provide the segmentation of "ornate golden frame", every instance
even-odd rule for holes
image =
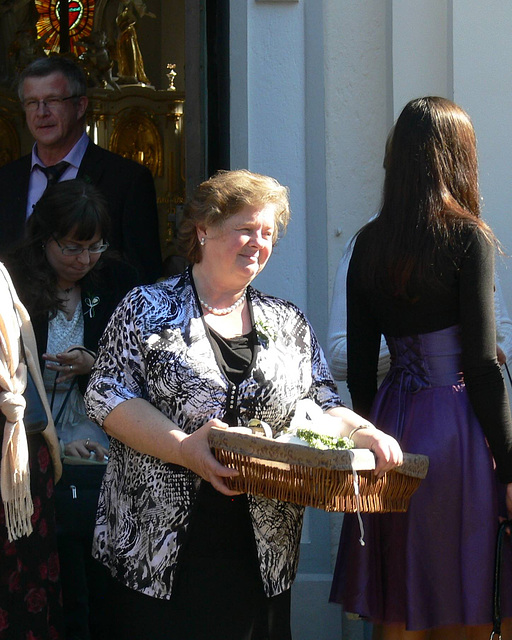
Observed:
[[[113,132],[109,142],[109,150],[147,166],[154,176],[162,176],[163,168],[163,142],[157,127],[150,117],[143,111],[137,108],[130,108],[122,111],[116,119]]]

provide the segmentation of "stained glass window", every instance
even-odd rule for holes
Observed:
[[[48,52],[60,52],[60,14],[61,0],[35,0],[35,4],[39,17],[36,27],[38,37],[43,43],[44,49]],[[95,0],[68,0],[70,52],[79,55],[86,48],[78,43],[92,33],[95,4]]]

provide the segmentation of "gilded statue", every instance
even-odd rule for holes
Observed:
[[[116,22],[119,29],[119,35],[117,47],[118,81],[121,84],[152,84],[145,73],[142,55],[139,47],[136,29],[136,24],[139,19],[145,16],[156,18],[153,13],[147,11],[146,5],[140,0],[123,0],[123,9],[116,18]]]
[[[112,70],[113,64],[107,46],[107,37],[105,31],[98,31],[92,33],[87,37],[77,43],[84,46],[85,50],[79,57],[86,72],[90,86],[105,88],[109,86],[113,89],[119,90],[119,87],[112,77]]]

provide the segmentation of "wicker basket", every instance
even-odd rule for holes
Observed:
[[[366,449],[340,450],[319,450],[291,443],[282,443],[260,436],[243,434],[213,427],[210,431],[210,444],[218,460],[224,465],[239,470],[239,476],[226,480],[230,489],[330,511],[354,512],[358,510],[358,501],[354,488],[354,469],[359,477],[359,512],[406,512],[410,498],[426,475],[428,468],[428,457],[404,453],[404,463],[379,479],[374,476],[375,460],[372,452]]]

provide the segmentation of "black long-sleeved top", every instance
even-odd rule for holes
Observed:
[[[512,421],[507,394],[501,370],[497,361],[493,295],[494,291],[494,247],[477,228],[468,230],[460,248],[441,258],[440,269],[442,284],[422,284],[414,293],[414,302],[395,299],[363,281],[361,271],[370,250],[369,236],[372,230],[364,229],[356,241],[347,277],[348,384],[355,411],[368,416],[377,391],[377,366],[381,334],[398,337],[433,332],[458,324],[461,330],[463,375],[470,401],[482,427],[496,462],[501,482],[512,482]]]

